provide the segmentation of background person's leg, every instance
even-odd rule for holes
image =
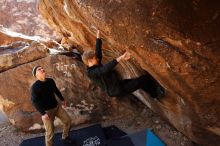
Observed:
[[[48,119],[50,120],[44,119],[43,121],[45,129],[45,142],[46,146],[52,146],[53,144],[54,129],[54,124],[53,123],[54,119],[52,118]]]
[[[71,123],[71,119],[66,111],[59,105],[56,115],[63,123],[63,130],[62,139],[64,139],[69,136],[69,134]]]

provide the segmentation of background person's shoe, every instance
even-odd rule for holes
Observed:
[[[68,136],[64,139],[62,139],[62,142],[65,144],[73,144],[74,143],[72,139]]]

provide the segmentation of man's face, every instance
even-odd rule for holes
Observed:
[[[36,71],[36,77],[39,78],[45,78],[45,74],[46,75],[45,71],[42,67],[38,67]]]
[[[98,64],[98,60],[96,56],[93,57],[93,58],[89,60],[91,66],[92,65],[97,65]]]

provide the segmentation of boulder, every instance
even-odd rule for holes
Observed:
[[[43,58],[47,56],[49,51],[47,47],[43,44],[35,41],[31,43],[31,44],[23,42],[15,42],[9,45],[0,47],[0,72],[5,71],[7,70],[26,63],[37,60],[38,59]]]
[[[31,102],[31,98],[30,91],[31,85],[35,82],[35,78],[32,75],[32,68],[36,65],[40,65],[46,70],[47,76],[53,78],[64,97],[68,101],[68,105],[66,109],[70,115],[72,119],[72,124],[77,125],[81,123],[85,123],[87,121],[101,118],[101,113],[103,113],[104,107],[103,101],[106,100],[106,95],[99,89],[93,86],[85,74],[85,67],[82,62],[75,60],[70,57],[53,55],[28,63],[19,66],[1,73],[0,76],[0,82],[5,85],[0,87],[0,105],[1,109],[5,114],[9,120],[14,126],[23,131],[34,131],[42,129],[43,127],[40,114],[36,111]],[[55,122],[55,125],[62,125],[58,118]]]
[[[9,0],[5,1],[1,0],[0,3],[0,16],[1,16],[0,20],[0,24],[9,29],[13,31],[32,36],[38,35],[46,37],[56,37],[56,34],[46,25],[45,21],[42,21],[42,18],[37,9],[37,1],[35,0]]]
[[[1,26],[0,27],[0,38],[1,38],[0,42],[0,46],[7,45],[17,41],[28,42],[29,44],[32,40],[22,37],[21,34],[20,34],[10,31],[7,29]],[[16,35],[13,35],[14,34]]]
[[[39,9],[42,15],[55,30],[84,48],[94,48],[96,29],[100,30],[103,38],[104,50],[104,59],[109,60],[116,57],[124,51],[128,50],[132,53],[133,59],[119,66],[119,71],[123,72],[122,76],[125,78],[134,77],[139,75],[146,71],[152,75],[166,90],[166,97],[159,102],[154,101],[142,92],[136,93],[137,97],[142,100],[145,104],[168,120],[174,126],[198,144],[213,145],[220,143],[220,99],[219,101],[220,93],[219,89],[220,85],[219,77],[220,75],[220,40],[220,14],[220,6],[218,0],[210,1],[190,1],[162,0],[158,1],[152,0],[129,0],[125,1],[119,0],[105,0],[101,1],[87,0],[74,0],[76,1],[60,0],[53,1],[45,0],[39,0]]]

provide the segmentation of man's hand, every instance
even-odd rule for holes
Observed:
[[[120,56],[116,59],[118,63],[119,62],[122,60],[125,61],[129,60],[131,56],[129,52],[126,51],[123,55]]]
[[[68,103],[64,100],[63,102],[62,100],[62,104],[63,108],[66,108],[67,104]]]
[[[42,117],[42,120],[49,120],[50,119],[47,113],[43,115],[42,115],[41,119]]]
[[[97,30],[97,38],[100,38],[100,32],[101,31]]]

